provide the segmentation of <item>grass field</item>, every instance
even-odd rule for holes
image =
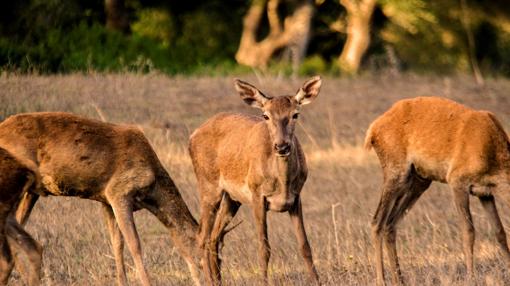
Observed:
[[[510,131],[510,81],[502,79],[489,79],[485,88],[478,88],[471,77],[429,77],[410,75],[394,77],[383,75],[349,79],[324,78],[322,91],[317,100],[303,109],[297,134],[304,147],[310,171],[302,196],[306,227],[321,280],[328,285],[372,285],[374,280],[372,249],[370,241],[370,221],[377,204],[382,180],[380,168],[375,154],[362,150],[361,143],[369,123],[399,99],[423,95],[436,95],[451,98],[473,107],[490,110],[499,117],[506,129]],[[258,112],[242,104],[233,87],[233,78],[169,78],[163,75],[151,74],[23,76],[2,74],[0,78],[0,120],[14,113],[40,111],[67,111],[93,118],[138,125],[142,128],[183,195],[193,214],[198,217],[198,198],[195,190],[196,182],[187,153],[187,139],[190,133],[210,116],[221,111]],[[115,281],[114,262],[99,203],[73,198],[49,197],[40,199],[26,228],[44,247],[43,285],[112,285]],[[450,192],[446,186],[434,183],[400,224],[397,240],[402,269],[408,285],[463,285],[464,266],[459,230]],[[146,211],[136,213],[136,223],[141,237],[145,263],[155,285],[189,285],[191,281],[184,262],[173,248],[163,225]],[[257,243],[251,214],[244,206],[233,222],[243,222],[226,237],[223,253],[223,276],[227,285],[251,285],[257,282]],[[275,285],[308,285],[304,265],[295,245],[295,240],[287,214],[271,213],[269,217],[269,232],[272,255],[270,264],[271,278]],[[475,260],[478,285],[509,285],[510,273],[496,245],[496,241],[478,200],[472,199],[472,210],[476,229]],[[274,95],[294,93],[304,80],[247,77],[243,79]],[[509,206],[498,204],[505,227],[510,228],[510,211]],[[126,250],[130,282],[138,286],[130,256]],[[14,286],[22,283],[17,272],[11,280]]]

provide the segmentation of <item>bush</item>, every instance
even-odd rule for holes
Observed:
[[[0,65],[5,69],[26,72],[35,70],[42,73],[85,71],[89,70],[102,71],[125,71],[146,72],[155,69],[169,74],[214,71],[204,66],[222,63],[227,68],[231,68],[233,61],[225,59],[224,51],[219,57],[214,53],[222,45],[200,45],[195,39],[194,46],[189,46],[193,41],[188,39],[190,43],[169,47],[163,42],[139,34],[125,35],[119,32],[111,31],[98,24],[89,25],[85,23],[81,23],[68,31],[53,29],[47,32],[45,37],[33,44],[29,43],[17,42],[7,38],[0,38]]]
[[[308,75],[323,74],[327,72],[328,66],[324,59],[319,55],[313,55],[313,56],[306,58],[301,65],[299,69],[299,74],[304,75]]]
[[[128,68],[129,69],[138,68],[136,64],[140,62],[140,57],[149,59],[160,56],[162,52],[158,50],[157,44],[147,39],[141,39],[134,37],[128,37],[120,33],[109,31],[96,23],[89,27],[86,23],[82,23],[68,31],[53,29],[48,31],[45,37],[33,43],[18,43],[4,38],[0,40],[0,65],[9,68],[15,68],[21,71],[36,70],[43,72],[67,72],[92,69],[102,71],[115,71]]]

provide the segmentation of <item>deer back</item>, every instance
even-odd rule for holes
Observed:
[[[451,174],[460,173],[469,176],[499,170],[509,156],[508,147],[508,138],[493,115],[489,112],[473,110],[450,100],[437,97],[418,97],[418,98],[402,100],[393,105],[390,109],[374,121],[367,132],[365,146],[374,148],[383,166],[391,169],[395,166],[413,164],[420,175],[425,178],[446,182]]]
[[[74,195],[82,197],[88,197],[101,191],[115,174],[123,174],[125,180],[131,180],[131,184],[148,185],[154,178],[154,172],[161,167],[157,157],[142,133],[135,128],[126,126],[110,124],[84,118],[65,113],[49,113],[36,113],[22,114],[10,117],[0,124],[0,144],[18,157],[23,158],[38,166],[46,190],[55,195]]]

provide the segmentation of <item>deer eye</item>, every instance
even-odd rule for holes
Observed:
[[[296,114],[293,114],[292,118],[294,119],[298,119],[299,115],[299,113],[294,113]]]
[[[269,120],[269,116],[268,116],[265,114],[262,115],[265,120]]]

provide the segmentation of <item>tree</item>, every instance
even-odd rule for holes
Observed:
[[[371,18],[375,8],[376,0],[340,0],[340,4],[345,7],[347,14],[347,39],[345,43],[339,59],[340,68],[350,73],[354,73],[358,71],[362,58],[369,46],[370,42],[370,32]]]
[[[120,31],[125,33],[129,31],[129,18],[126,9],[124,0],[105,0],[106,25],[107,28],[113,30]]]
[[[243,29],[238,50],[235,57],[237,62],[251,67],[266,68],[269,61],[273,54],[278,50],[288,46],[294,45],[299,48],[293,53],[299,53],[298,57],[304,57],[303,49],[306,49],[310,31],[311,21],[313,14],[313,7],[309,0],[301,2],[291,15],[284,18],[283,27],[278,12],[279,0],[253,0],[252,4],[245,16],[243,20]],[[267,10],[267,14],[269,25],[269,34],[261,41],[257,41],[257,31],[259,30],[264,10]]]

